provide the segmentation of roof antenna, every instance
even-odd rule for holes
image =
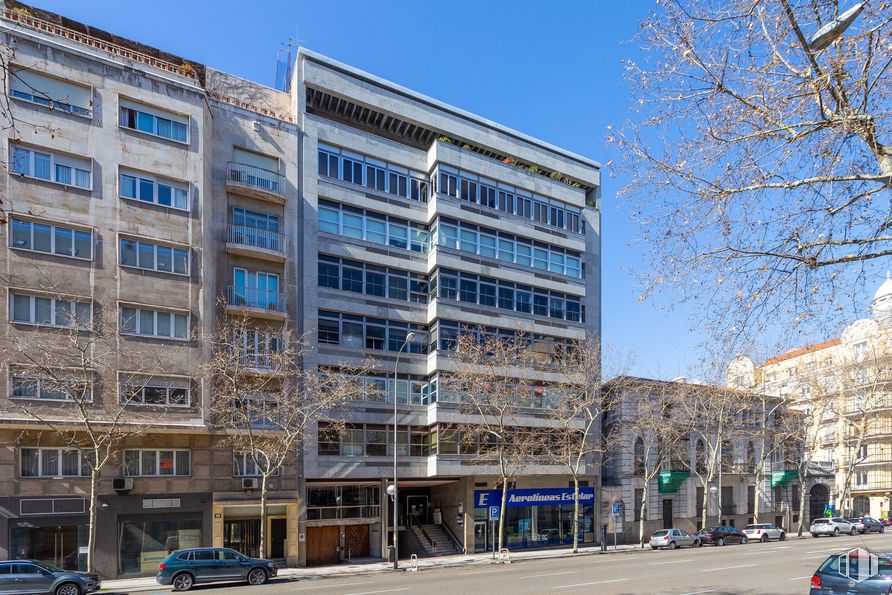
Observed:
[[[282,43],[282,47],[277,51],[276,62],[275,88],[286,93],[290,92],[291,81],[296,57],[296,51],[305,40],[300,39],[299,28],[298,24],[294,37],[289,37],[287,42]]]

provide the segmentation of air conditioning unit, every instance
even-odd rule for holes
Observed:
[[[113,489],[117,492],[130,492],[133,488],[133,478],[125,477],[119,477],[113,479]]]
[[[242,478],[242,490],[255,490],[259,488],[260,482],[259,478]]]

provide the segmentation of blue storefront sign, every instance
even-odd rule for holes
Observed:
[[[572,505],[574,500],[574,488],[535,488],[533,489],[508,489],[506,503],[507,508],[518,507],[556,505]],[[475,490],[475,508],[487,508],[491,506],[501,506],[502,490]],[[579,500],[581,505],[590,505],[595,503],[595,487],[579,487]]]

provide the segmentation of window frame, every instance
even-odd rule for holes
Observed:
[[[12,366],[7,375],[8,387],[8,391],[7,395],[9,400],[14,401],[52,402],[63,403],[71,403],[76,402],[72,399],[67,397],[57,398],[47,398],[39,396],[44,390],[42,386],[44,382],[43,376],[37,372],[28,370],[28,368]],[[17,379],[24,379],[24,380],[37,383],[35,390],[37,396],[17,396],[13,394],[15,389]],[[88,396],[85,402],[89,403],[93,403],[93,386],[91,382],[89,386]],[[71,380],[76,383],[76,378]]]
[[[10,227],[9,236],[9,245],[10,249],[40,254],[46,254],[58,257],[75,259],[91,263],[94,259],[95,238],[93,228],[69,227],[49,221],[45,222],[39,220],[12,215],[9,223]],[[35,243],[34,225],[49,227],[50,243],[50,251],[37,250],[33,247]],[[58,229],[72,234],[72,254],[58,253],[56,249],[57,238],[59,234]],[[14,241],[16,233],[15,226],[23,223],[29,225],[29,243],[32,247],[15,246]],[[89,258],[74,254],[77,244],[76,233],[88,233],[90,237],[89,241],[90,251]]]
[[[69,188],[92,192],[94,188],[93,179],[94,162],[92,158],[69,154],[42,147],[21,143],[14,143],[10,144],[9,157],[9,173],[14,176],[53,184]],[[85,172],[89,174],[90,181],[89,186],[78,185],[74,182],[63,182],[58,179],[58,166],[67,167],[72,170]],[[35,175],[35,153],[46,154],[49,158],[49,166],[50,178],[45,178]],[[15,153],[20,150],[28,152],[28,174],[17,170],[17,157]],[[67,158],[73,161],[84,161],[88,162],[89,169],[82,169],[73,165],[64,163]],[[58,163],[59,158],[63,163]],[[73,180],[77,179],[75,174]]]
[[[118,198],[140,204],[148,204],[163,208],[186,213],[191,212],[191,184],[187,182],[119,166],[117,178],[117,190]],[[124,195],[124,176],[135,179],[135,196]],[[171,204],[167,205],[160,202],[160,186],[171,188]],[[146,182],[152,185],[152,200],[144,200],[141,196],[141,182]],[[177,190],[183,191],[184,207],[177,206],[176,195]]]
[[[83,298],[61,299],[54,297],[24,292],[10,287],[9,293],[8,312],[10,324],[85,330],[91,329],[93,325],[93,300],[89,298]],[[88,321],[87,325],[67,324],[60,324],[56,321],[59,311],[59,302],[68,302],[71,306],[72,315],[71,320],[78,321],[77,304],[87,304],[89,308],[89,314],[84,320]],[[16,297],[29,298],[29,321],[14,319]],[[37,299],[50,300],[50,310],[53,321],[49,323],[44,323],[37,320]]]
[[[119,304],[118,327],[120,335],[185,342],[190,341],[189,333],[191,329],[191,312],[187,311],[167,309],[155,309],[154,307],[121,302]],[[157,334],[158,324],[158,314],[167,314],[171,316],[170,320],[171,328],[173,334],[169,336]],[[154,313],[152,326],[156,330],[156,334],[144,334],[138,331],[142,328],[142,311]],[[183,338],[175,336],[176,323],[176,316],[186,316],[186,334]],[[133,325],[136,330],[130,331],[127,330],[123,318],[125,309],[132,309],[136,311]]]
[[[188,278],[191,274],[191,247],[176,244],[158,243],[139,237],[118,235],[118,263],[122,268],[135,270],[148,271]],[[171,249],[171,270],[158,269],[159,249]],[[144,267],[140,265],[142,245],[151,246],[153,267]],[[124,246],[125,241],[135,243],[134,252],[137,264],[131,264],[123,262],[125,253]],[[185,272],[176,272],[177,252],[185,253]]]
[[[174,112],[119,95],[117,103],[117,127],[121,129],[164,140],[185,146],[190,146],[192,141],[191,118],[188,114]],[[159,126],[159,119],[171,121],[171,131],[174,130],[174,123],[184,127],[186,135],[185,141],[171,136],[167,136],[158,132]],[[152,118],[153,124],[151,132],[138,127],[139,114]],[[136,125],[132,127],[123,123],[123,110],[130,110],[135,112],[134,121]],[[174,118],[186,119],[185,123]],[[151,112],[156,111],[163,116]],[[139,108],[146,110],[152,111],[143,111]]]
[[[168,380],[163,377],[154,377],[141,382],[135,382],[119,381],[118,386],[119,404],[138,407],[162,407],[189,408],[191,404],[192,384],[187,380],[172,378]],[[154,403],[146,402],[145,394],[147,389],[166,389],[165,403]],[[124,394],[128,387],[137,388],[142,396],[141,400],[129,399],[124,399]],[[172,391],[185,390],[185,403],[171,402]],[[173,386],[178,384],[183,384],[186,386]]]
[[[26,446],[18,448],[18,477],[21,479],[38,479],[67,477],[74,478],[79,478],[90,477],[91,471],[89,464],[77,449],[46,447],[36,447]],[[37,460],[38,466],[37,473],[33,475],[27,475],[23,473],[25,467],[22,460],[26,450],[37,452]],[[59,473],[53,474],[49,474],[43,473],[44,463],[44,452],[55,452]],[[64,468],[63,459],[64,455],[74,453],[76,453],[78,462],[78,474],[70,474],[63,473]]]
[[[67,114],[91,120],[93,119],[93,112],[95,89],[92,85],[82,84],[63,77],[56,76],[45,71],[32,69],[12,63],[9,68],[10,77],[7,86],[7,94],[10,98],[52,111],[60,111]],[[89,94],[89,106],[85,107],[59,100],[55,100],[45,93],[23,81],[26,86],[31,87],[31,92],[27,93],[12,89],[12,80],[21,71],[28,72],[42,78],[52,79],[61,83],[87,90]],[[34,99],[36,92],[40,92],[46,103]],[[57,106],[67,106],[71,108],[77,108],[77,110],[67,109]]]
[[[190,449],[164,449],[124,449],[122,456],[122,476],[127,477],[139,478],[142,477],[191,477],[192,463]],[[154,461],[155,473],[144,473],[142,468],[144,462],[143,453],[151,453],[155,453]],[[187,473],[178,473],[177,457],[178,453],[188,453],[188,466],[189,468]],[[173,473],[161,473],[162,466],[162,460],[161,453],[171,452],[172,469]],[[135,473],[128,473],[128,453],[137,453],[138,468]]]

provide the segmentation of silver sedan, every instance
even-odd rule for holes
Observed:
[[[650,540],[650,546],[654,549],[662,548],[675,549],[682,546],[699,547],[701,543],[698,537],[692,535],[686,531],[681,529],[672,528],[659,530],[653,533]]]

